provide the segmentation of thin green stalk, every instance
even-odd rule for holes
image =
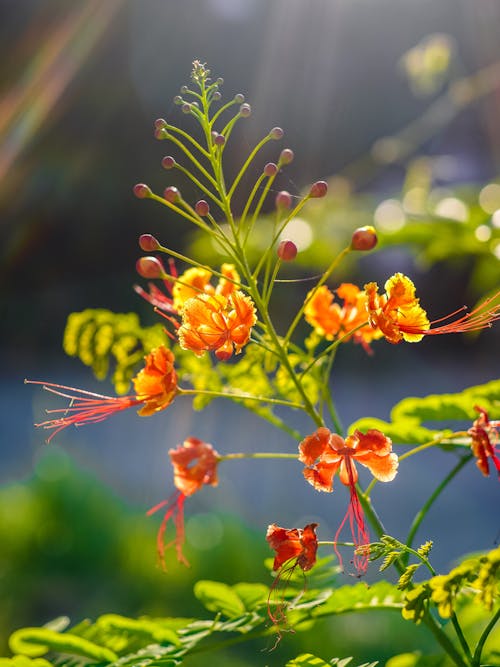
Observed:
[[[323,400],[326,403],[330,417],[338,435],[343,435],[343,429],[337,413],[331,392],[329,389],[329,380],[336,352],[336,348],[334,348],[328,359],[324,374],[322,394]]]
[[[317,291],[328,279],[343,259],[350,251],[351,247],[347,245],[336,257],[324,273],[316,285],[305,300],[301,307],[300,307],[285,336],[285,342],[289,341],[296,327],[302,318],[307,305]]]
[[[154,200],[169,208],[181,216],[193,223],[199,227],[204,231],[209,234],[213,234],[213,230],[205,223],[196,218],[189,214],[182,208],[173,204],[167,200],[160,196],[155,194],[156,193],[151,193],[148,197]]]
[[[496,612],[493,616],[484,630],[477,644],[474,654],[472,662],[473,667],[480,667],[481,661],[481,657],[484,646],[489,635],[500,618],[500,606]]]
[[[170,132],[175,132],[182,136],[183,138],[187,140],[201,153],[207,158],[209,158],[209,154],[207,150],[200,145],[191,135],[180,128],[167,124],[166,129],[168,134]]]
[[[304,409],[304,404],[268,397],[251,395],[249,394],[240,394],[229,392],[207,390],[185,389],[178,387],[179,394],[184,395],[198,395],[219,397],[249,401],[248,400],[271,404],[284,406],[296,409]]]
[[[423,520],[433,504],[442,492],[450,482],[467,463],[474,457],[471,453],[470,455],[463,457],[438,486],[431,495],[414,518],[407,537],[406,546],[411,547],[415,536]],[[402,561],[403,566],[406,567],[409,558],[403,556]]]
[[[277,453],[259,452],[255,453],[244,452],[240,453],[234,453],[223,455],[218,458],[219,461],[233,460],[246,459],[285,459],[298,460],[298,454],[282,453]]]
[[[236,103],[234,99],[224,105],[215,113],[214,114],[210,121],[210,129],[212,129],[216,121],[221,115],[225,111],[232,106],[234,106]]]
[[[217,183],[215,179],[199,161],[193,154],[175,135],[169,134],[168,139],[173,143],[179,147],[186,156],[214,187],[217,187]]]
[[[464,652],[468,660],[471,665],[473,664],[473,657],[469,646],[461,627],[455,612],[453,612],[451,617],[451,621],[453,625],[456,634],[458,638]]]
[[[236,176],[230,188],[227,196],[230,201],[234,192],[240,181],[243,176],[258,152],[265,144],[271,141],[271,137],[267,134],[254,148],[251,152],[243,165]]]
[[[184,166],[176,162],[175,164],[175,168],[180,171],[186,176],[203,192],[216,204],[222,209],[222,203],[218,197],[198,179]]]

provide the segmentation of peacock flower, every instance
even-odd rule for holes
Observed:
[[[356,342],[362,344],[367,353],[372,353],[369,344],[372,340],[379,338],[383,335],[379,330],[373,328],[368,322],[366,293],[355,285],[350,283],[342,283],[335,292],[338,297],[343,300],[343,306],[334,301],[335,296],[325,284],[310,292],[306,299],[306,304],[304,312],[306,321],[314,328],[317,333],[328,340],[332,340],[336,337],[342,337],[347,336],[346,340],[352,339]]]
[[[49,442],[61,431],[71,425],[79,426],[84,424],[95,423],[105,420],[113,414],[137,406],[141,406],[137,413],[142,416],[149,416],[166,408],[172,403],[177,393],[177,375],[174,368],[174,354],[163,345],[152,350],[145,358],[145,366],[132,380],[135,390],[135,395],[121,396],[108,396],[58,384],[26,380],[27,383],[40,384],[48,391],[71,401],[68,407],[47,410],[47,414],[54,414],[59,416],[34,425],[53,431],[46,441]]]
[[[165,550],[173,544],[175,545],[178,561],[186,565],[188,563],[182,551],[185,537],[184,524],[184,507],[185,499],[198,491],[205,485],[218,486],[217,467],[220,457],[212,445],[194,437],[190,437],[174,449],[168,450],[174,473],[174,483],[176,490],[169,498],[149,510],[146,514],[150,515],[161,509],[166,508],[164,516],[157,535],[157,546],[160,563],[165,567]],[[172,543],[165,544],[164,538],[168,523],[172,517],[176,534]]]
[[[489,459],[491,459],[497,471],[500,480],[500,460],[496,452],[496,447],[500,440],[499,433],[500,425],[500,421],[490,421],[487,412],[479,406],[475,406],[475,409],[479,414],[478,418],[474,421],[472,427],[467,431],[471,438],[471,446],[473,454],[477,458],[476,465],[484,476],[489,476]]]
[[[184,272],[175,283],[172,290],[174,308],[180,313],[184,304],[187,300],[201,293],[213,293],[214,289],[210,282],[212,274],[209,270],[197,267],[192,267]]]
[[[233,352],[237,354],[241,351],[242,347],[248,343],[252,328],[256,321],[255,307],[250,297],[246,296],[240,290],[235,290],[226,297],[221,294],[201,294],[189,299],[184,303],[182,311],[182,323],[178,331],[179,344],[184,349],[193,351],[197,356],[201,356],[205,350],[213,350],[218,359],[224,361],[230,358]]]
[[[285,579],[285,587],[298,566],[303,572],[310,570],[315,564],[318,545],[316,530],[318,524],[312,523],[301,529],[296,528],[290,529],[283,528],[275,524],[268,525],[266,539],[269,545],[275,552],[273,569],[277,574],[270,591],[268,602],[268,614],[271,620],[275,625],[286,624],[285,604],[283,596],[278,600],[274,612],[271,607],[271,599],[279,584]]]
[[[429,321],[426,311],[419,305],[419,300],[415,295],[415,287],[410,278],[400,273],[396,273],[385,282],[385,295],[379,295],[377,283],[371,282],[365,285],[365,290],[367,297],[367,307],[370,325],[376,330],[381,331],[384,337],[391,343],[397,344],[403,340],[410,342],[419,342],[426,335],[433,335],[455,333],[461,333],[491,327],[492,323],[500,319],[500,305],[490,306],[500,296],[500,292],[485,301],[472,311],[446,324],[441,323],[463,312],[464,308],[459,309],[437,320]]]
[[[356,548],[353,563],[358,573],[364,573],[367,567],[369,554],[366,547],[369,543],[369,535],[361,505],[356,490],[358,475],[356,462],[368,468],[376,479],[383,482],[389,482],[396,476],[398,465],[398,457],[392,450],[392,441],[377,429],[371,429],[365,435],[357,430],[345,439],[321,426],[315,433],[306,437],[299,445],[299,460],[305,464],[304,477],[317,491],[332,492],[335,473],[339,472],[340,481],[350,489],[350,500],[348,509],[338,529],[334,539],[336,544],[343,527],[348,519],[354,544]],[[336,545],[335,551],[342,566],[342,559]],[[363,547],[357,553],[357,547]]]

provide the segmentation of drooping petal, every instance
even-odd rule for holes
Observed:
[[[180,445],[177,448],[169,450],[169,454],[174,470],[174,485],[186,496],[190,496],[197,492],[204,485],[218,486],[217,466],[220,457],[212,445],[194,437],[189,437]]]
[[[306,465],[313,465],[321,456],[329,446],[330,432],[326,427],[321,427],[312,434],[306,437],[299,445],[299,460]]]
[[[293,558],[297,558],[297,563],[303,571],[307,571],[311,569],[316,561],[317,544],[316,529],[318,524],[312,523],[305,526],[304,529],[286,529],[274,524],[269,525],[266,536],[266,539],[271,547],[276,553],[273,566],[274,571],[279,570],[282,566]]]
[[[145,358],[145,367],[132,379],[138,401],[145,405],[137,412],[142,416],[149,416],[167,407],[174,399],[177,393],[177,376],[174,366],[174,354],[163,345],[151,351]]]
[[[329,493],[333,491],[333,483],[334,477],[341,464],[341,460],[339,458],[338,462],[329,464],[325,463],[319,463],[311,468],[304,468],[303,473],[304,477],[316,490]]]

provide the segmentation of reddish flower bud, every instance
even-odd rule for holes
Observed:
[[[176,162],[174,158],[171,156],[165,156],[162,160],[161,164],[163,168],[167,170],[171,169],[175,166]]]
[[[324,181],[317,181],[311,186],[309,194],[311,198],[321,198],[325,196],[327,192],[328,188],[328,184]]]
[[[150,234],[142,234],[139,238],[139,245],[142,250],[146,252],[149,252],[157,250],[161,247],[160,244],[156,238]]]
[[[292,261],[296,258],[298,250],[296,245],[293,241],[289,240],[284,240],[279,243],[277,250],[277,253],[279,258],[284,261]]]
[[[270,177],[275,175],[278,171],[278,166],[274,163],[270,162],[265,165],[263,172],[265,175]]]
[[[234,102],[241,104],[245,101],[245,97],[243,94],[239,93],[234,96]]]
[[[284,132],[282,128],[278,127],[274,127],[269,133],[269,137],[274,140],[280,140],[284,136]]]
[[[166,129],[164,128],[159,128],[154,130],[154,137],[158,140],[163,140],[168,138],[168,133]]]
[[[376,231],[373,226],[365,226],[357,229],[353,232],[351,243],[351,249],[359,251],[368,251],[374,248],[377,244],[378,240]]]
[[[181,107],[181,111],[186,114],[190,113],[191,111],[191,104],[187,102],[183,102]]]
[[[159,118],[155,120],[154,124],[154,128],[157,129],[161,129],[166,127],[168,125],[167,124],[166,120],[162,118]]]
[[[150,256],[139,258],[136,263],[136,268],[137,272],[140,276],[144,278],[149,279],[161,278],[165,276],[165,272],[162,263],[157,258]]]
[[[200,200],[196,202],[195,206],[195,210],[198,215],[202,217],[204,217],[209,214],[210,209],[209,204],[204,200]]]
[[[251,113],[251,108],[249,104],[245,103],[240,106],[240,116],[244,118],[250,117]]]
[[[137,184],[133,187],[133,191],[134,195],[138,198],[147,198],[151,196],[152,192],[150,188],[146,184],[140,183],[138,184]]]
[[[226,141],[225,137],[221,134],[217,134],[215,138],[214,139],[214,143],[218,146],[220,147],[224,145]]]
[[[290,209],[292,202],[292,197],[290,193],[286,191],[281,191],[276,195],[275,202],[276,208]]]
[[[179,201],[181,199],[181,195],[179,189],[174,186],[168,186],[164,191],[163,195],[165,199],[171,203],[175,203]]]
[[[280,163],[284,165],[289,164],[293,161],[294,157],[294,154],[292,150],[287,148],[287,149],[282,150],[280,156]]]

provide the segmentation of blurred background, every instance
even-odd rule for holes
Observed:
[[[144,326],[158,320],[133,291],[139,234],[150,232],[171,248],[192,253],[202,261],[220,261],[209,246],[160,205],[133,198],[132,185],[145,181],[157,192],[174,183],[187,198],[198,196],[175,174],[161,170],[160,160],[171,149],[153,139],[153,120],[160,116],[188,130],[190,122],[171,101],[189,77],[192,59],[206,60],[214,75],[224,77],[223,95],[245,94],[253,115],[240,123],[226,152],[228,171],[234,173],[255,143],[277,124],[285,130],[284,143],[265,148],[260,166],[290,146],[296,159],[279,177],[276,187],[296,195],[318,178],[330,181],[329,197],[305,210],[296,234],[301,251],[289,277],[305,277],[325,267],[359,224],[377,225],[381,249],[339,269],[337,280],[380,282],[399,269],[411,275],[430,317],[438,317],[497,289],[500,283],[500,129],[500,6],[496,1],[438,0],[314,0],[162,0],[0,1],[0,179],[1,389],[0,640],[19,625],[41,624],[62,613],[77,619],[106,612],[173,614],[201,613],[186,591],[198,577],[269,581],[261,560],[268,554],[263,538],[268,522],[298,526],[315,519],[326,540],[341,520],[345,506],[304,487],[296,463],[227,463],[218,490],[207,489],[188,504],[188,553],[194,567],[185,572],[173,563],[166,576],[156,568],[154,538],[157,523],[143,514],[172,491],[167,449],[191,435],[210,441],[220,452],[293,450],[296,444],[238,408],[217,403],[195,414],[186,399],[150,421],[125,413],[103,424],[62,433],[48,449],[32,423],[41,420],[48,396],[22,382],[26,376],[112,394],[110,383],[98,383],[79,361],[65,356],[60,345],[68,313],[91,307],[139,313]],[[343,346],[335,371],[339,413],[344,424],[366,415],[388,418],[390,407],[404,396],[458,390],[499,377],[498,328],[477,338],[435,337],[416,346],[375,344],[375,356],[367,357],[358,347]],[[432,510],[421,540],[439,538],[434,563],[444,569],[465,551],[492,548],[499,538],[497,481],[482,478],[473,466],[463,471]],[[439,451],[416,460],[375,497],[388,531],[402,538],[417,507],[454,463]],[[388,620],[369,618],[358,658],[373,659],[414,647],[404,630],[397,630],[401,647],[387,647]],[[347,619],[324,627],[320,642],[325,656],[350,655]],[[303,297],[307,286],[282,292],[281,309]],[[233,652],[226,664],[247,665],[245,654]],[[282,664],[293,643],[268,664]],[[345,636],[344,646],[331,640],[332,633]]]

